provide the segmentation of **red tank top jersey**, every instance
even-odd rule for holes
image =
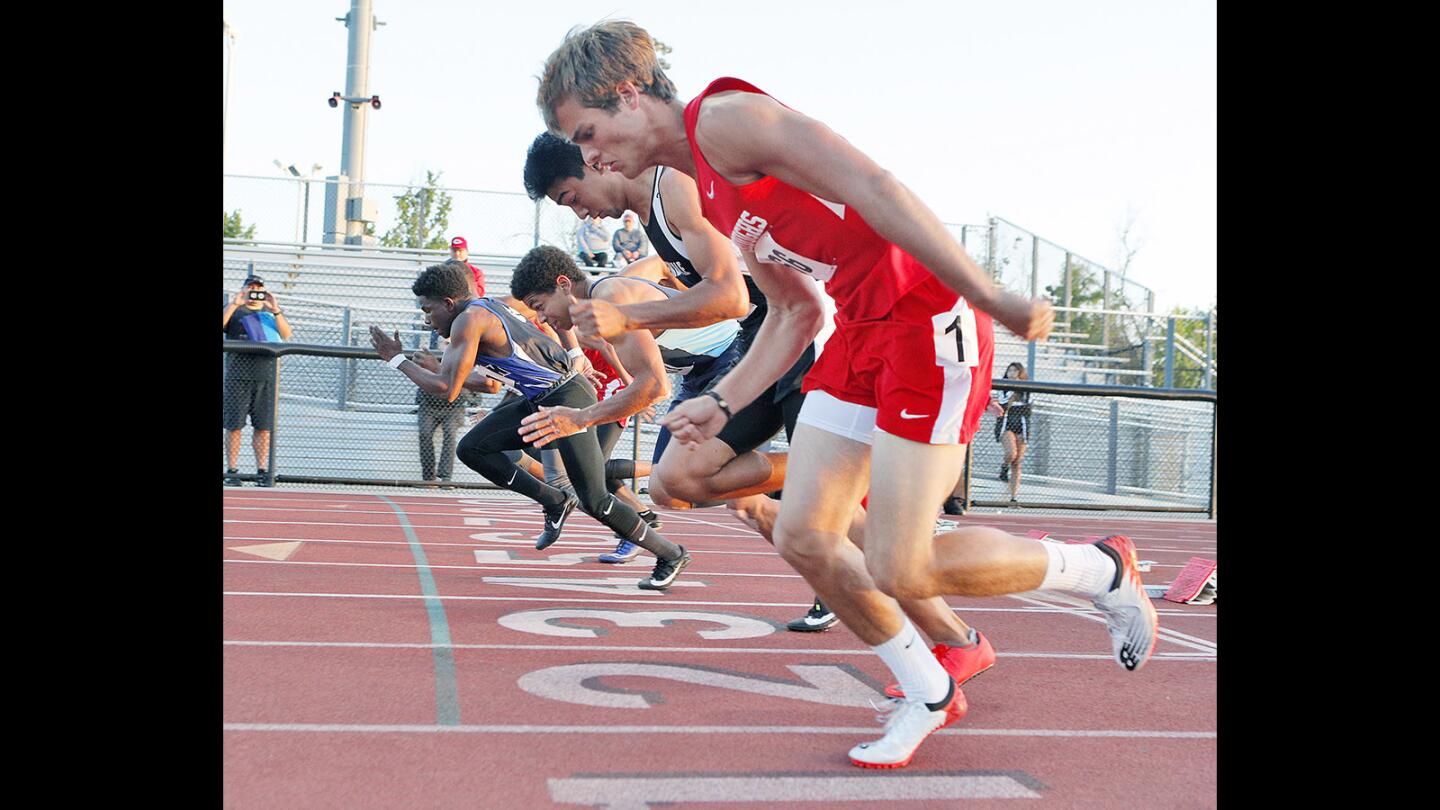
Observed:
[[[603,385],[597,396],[599,400],[604,400],[625,387],[618,373],[608,362],[602,352],[588,347],[582,347],[582,352],[603,379]],[[628,417],[619,421],[622,427],[628,425]]]
[[[917,292],[934,299],[935,311],[947,310],[957,297],[914,258],[875,232],[856,211],[844,205],[822,199],[769,176],[737,187],[713,171],[698,146],[695,131],[702,101],[715,93],[733,90],[769,95],[743,80],[728,77],[715,80],[685,107],[684,121],[694,161],[704,217],[743,250],[753,253],[761,261],[786,265],[826,282],[826,291],[837,305],[836,326],[882,318],[892,312],[898,299]]]

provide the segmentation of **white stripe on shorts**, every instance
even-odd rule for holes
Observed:
[[[978,364],[979,344],[974,312],[961,296],[950,310],[932,316],[934,332],[936,363],[944,372],[941,402],[929,444],[958,444],[973,380],[972,369]],[[960,355],[962,345],[964,360]]]

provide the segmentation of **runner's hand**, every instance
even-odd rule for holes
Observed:
[[[699,444],[717,435],[725,425],[728,419],[713,398],[706,396],[697,396],[682,403],[660,419],[660,425],[670,430],[674,439],[684,444]]]
[[[388,335],[376,326],[370,325],[369,330],[372,344],[383,361],[388,361],[403,351],[398,335],[398,329],[393,336]]]
[[[426,350],[420,352],[410,356],[410,360],[430,372],[438,373],[440,369],[440,364],[438,359]]]
[[[628,318],[614,305],[607,301],[592,299],[578,300],[571,304],[569,310],[578,339],[585,345],[599,349],[597,342],[622,334],[628,329]]]
[[[578,421],[579,409],[558,406],[556,407],[541,407],[538,412],[524,418],[518,431],[524,441],[537,447],[542,447],[554,441],[580,432],[586,428]]]
[[[1050,301],[1041,298],[1027,299],[1013,293],[1000,291],[998,299],[990,314],[1003,325],[1023,340],[1030,341],[1043,341],[1048,337],[1052,329],[1054,320],[1054,309]]]

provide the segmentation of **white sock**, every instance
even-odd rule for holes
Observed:
[[[1100,596],[1110,591],[1116,572],[1114,561],[1092,544],[1065,544],[1038,541],[1044,547],[1050,559],[1045,576],[1040,586],[1040,590],[1060,590],[1090,597]]]
[[[872,648],[897,678],[907,700],[921,699],[928,703],[934,703],[944,698],[949,689],[950,677],[927,647],[907,617],[900,631],[894,638]]]

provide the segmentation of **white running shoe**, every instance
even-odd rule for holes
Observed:
[[[964,694],[952,679],[949,694],[934,704],[927,704],[919,700],[888,699],[890,704],[876,719],[885,721],[885,735],[879,740],[859,744],[848,752],[853,765],[868,768],[901,768],[909,764],[919,746],[930,734],[955,722],[966,714],[968,707]]]
[[[1136,671],[1147,662],[1154,648],[1158,634],[1158,615],[1141,581],[1138,568],[1138,556],[1132,540],[1122,535],[1113,535],[1094,544],[1115,562],[1117,571],[1114,585],[1109,592],[1093,600],[1095,607],[1105,616],[1115,658],[1127,670]]]

